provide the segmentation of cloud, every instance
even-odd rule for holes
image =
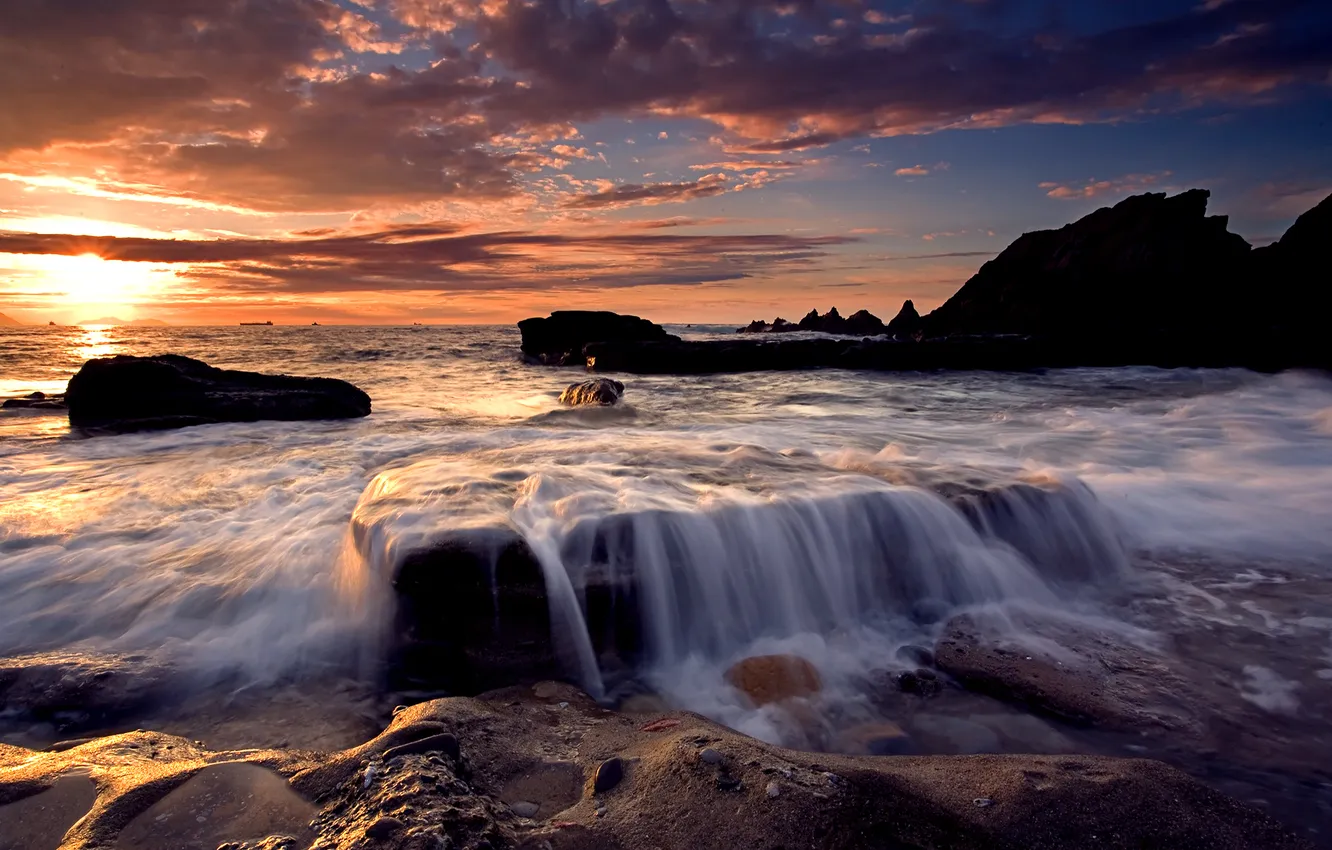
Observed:
[[[950,167],[950,163],[946,162],[940,162],[932,166],[918,165],[896,169],[894,173],[897,176],[925,176],[937,171],[946,170]]]
[[[1158,186],[1173,174],[1169,171],[1147,174],[1132,174],[1113,179],[1103,180],[1091,179],[1081,183],[1063,184],[1051,181],[1039,184],[1039,188],[1044,189],[1049,197],[1065,200],[1090,199],[1109,194],[1130,194]]]
[[[533,175],[563,159],[543,145],[568,142],[572,126],[617,117],[709,121],[733,155],[782,154],[859,138],[1035,123],[1111,121],[1214,104],[1265,102],[1330,79],[1332,15],[1318,14],[1313,0],[1210,0],[1198,8],[1162,7],[1154,19],[1087,31],[1012,10],[1012,3],[922,3],[907,22],[880,2],[852,7],[846,0],[614,0],[406,0],[217,2],[213,0],[24,0],[0,4],[0,103],[0,171],[27,179],[66,178],[109,192],[121,185],[194,203],[266,212],[344,211],[445,201],[500,204],[533,192]],[[658,187],[643,197],[667,197],[673,191]]]
[[[711,173],[692,181],[651,183],[647,184],[624,184],[572,198],[563,204],[566,209],[618,208],[639,205],[652,205],[687,201],[710,197],[729,192],[737,192],[757,188],[779,179],[782,174],[772,174],[764,169],[744,174],[741,178],[733,178],[722,172]]]
[[[201,240],[0,232],[0,254],[78,256],[90,253],[108,259],[174,268],[181,283],[203,284],[219,298],[372,291],[465,292],[575,288],[619,288],[664,285],[696,285],[813,268],[839,246],[856,240],[839,236],[795,236],[783,234],[694,235],[669,232],[677,227],[714,223],[707,220],[676,219],[632,222],[613,229],[602,227],[559,232],[511,231],[480,232],[448,223],[400,225],[350,231],[314,230],[302,237],[278,239],[229,238]]]

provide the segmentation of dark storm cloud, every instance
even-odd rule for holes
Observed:
[[[1316,0],[1247,0],[1202,4],[1162,0],[1152,20],[1082,27],[1029,9],[1114,10],[1115,5],[935,1],[916,4],[761,0],[486,0],[363,0],[345,5],[323,0],[8,0],[0,4],[0,164],[12,172],[94,173],[107,167],[120,179],[203,199],[264,210],[348,209],[440,199],[497,199],[522,191],[523,174],[542,164],[536,145],[558,139],[568,122],[645,113],[706,119],[720,126],[733,151],[776,153],[821,146],[845,138],[1042,121],[1098,121],[1213,102],[1270,98],[1299,83],[1327,86],[1332,68],[1332,15]],[[658,185],[610,190],[649,200],[685,190]],[[571,205],[602,206],[593,195]]]
[[[454,291],[567,288],[571,285],[595,288],[709,283],[806,268],[826,257],[831,249],[855,239],[832,236],[803,237],[775,234],[735,235],[695,235],[668,233],[676,223],[658,220],[624,225],[612,232],[541,233],[524,231],[474,233],[446,224],[394,226],[364,232],[324,233],[306,238],[183,240],[0,232],[0,254],[96,255],[111,260],[177,265],[183,278],[206,281],[217,292],[315,292],[375,290]]]

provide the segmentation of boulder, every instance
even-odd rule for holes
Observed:
[[[1217,325],[1237,309],[1248,312],[1245,283],[1235,272],[1244,268],[1251,252],[1247,241],[1228,231],[1226,216],[1207,216],[1208,191],[1195,189],[1168,198],[1165,193],[1136,195],[1059,229],[1024,234],[978,272],[944,304],[924,318],[929,335],[1006,333],[1066,337],[1088,334],[1111,336],[1157,332],[1217,333]]]
[[[1316,206],[1299,217],[1278,242],[1252,251],[1247,277],[1273,306],[1272,310],[1248,313],[1244,330],[1248,333],[1265,330],[1280,334],[1325,334],[1326,317],[1332,308],[1332,277],[1327,270],[1326,246],[1332,243],[1332,194]]]
[[[624,384],[620,381],[604,378],[598,378],[569,385],[562,393],[559,399],[561,403],[570,406],[600,405],[604,406],[613,405],[620,401],[624,392]]]
[[[521,351],[528,360],[544,365],[584,365],[583,350],[587,344],[597,342],[612,342],[679,341],[678,337],[669,334],[660,326],[640,317],[604,311],[558,311],[545,318],[536,317],[522,320],[518,324],[522,336]]]
[[[949,620],[935,648],[936,666],[967,688],[1073,725],[1141,735],[1150,730],[1165,730],[1176,735],[1196,737],[1202,732],[1198,708],[1207,703],[1163,658],[1103,632],[1082,628],[1068,622],[1048,621],[1022,622],[1022,633],[1012,633],[969,614]]]
[[[264,374],[215,368],[201,361],[178,355],[169,354],[143,357],[125,355],[89,360],[69,382],[66,397],[71,425],[118,432],[160,429],[221,422],[285,421],[356,418],[370,414],[370,396],[351,384],[337,379]]]
[[[912,300],[908,299],[904,303],[900,311],[887,326],[884,332],[893,337],[902,340],[914,338],[922,329],[922,322],[921,317],[914,306]]]
[[[62,398],[47,396],[44,392],[37,391],[22,397],[5,399],[3,403],[0,403],[0,408],[8,409],[65,410],[66,406]]]
[[[726,681],[749,698],[756,707],[795,698],[804,698],[820,692],[822,685],[821,678],[812,664],[805,659],[791,655],[767,655],[747,658],[737,662],[725,672]]]

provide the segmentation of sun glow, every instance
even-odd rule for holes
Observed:
[[[0,267],[7,267],[16,273],[10,286],[17,284],[18,293],[50,300],[52,308],[64,311],[111,311],[133,315],[139,305],[155,299],[162,291],[171,274],[169,268],[149,263],[108,260],[94,254],[74,255],[9,255],[0,259]]]

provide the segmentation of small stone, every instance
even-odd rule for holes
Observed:
[[[740,780],[727,774],[720,774],[716,780],[718,788],[724,791],[737,791],[742,790],[743,786]]]
[[[511,805],[512,811],[520,817],[527,818],[531,818],[535,817],[540,808],[538,804],[524,801],[515,803]]]
[[[979,808],[985,808],[994,805],[995,801],[990,798],[984,798],[982,797],[973,799],[973,804]]]
[[[779,796],[781,792],[779,784],[775,781],[770,781],[767,785],[765,791],[767,797],[775,799]]]
[[[719,764],[724,760],[724,756],[718,751],[710,747],[704,749],[699,752],[699,759],[705,763],[713,765]]]
[[[366,837],[378,840],[386,838],[403,828],[403,823],[399,820],[392,817],[386,816],[378,819],[367,828],[365,832]]]
[[[598,768],[594,780],[594,793],[603,793],[617,786],[623,778],[624,773],[622,760],[618,757],[613,757],[603,762]]]

